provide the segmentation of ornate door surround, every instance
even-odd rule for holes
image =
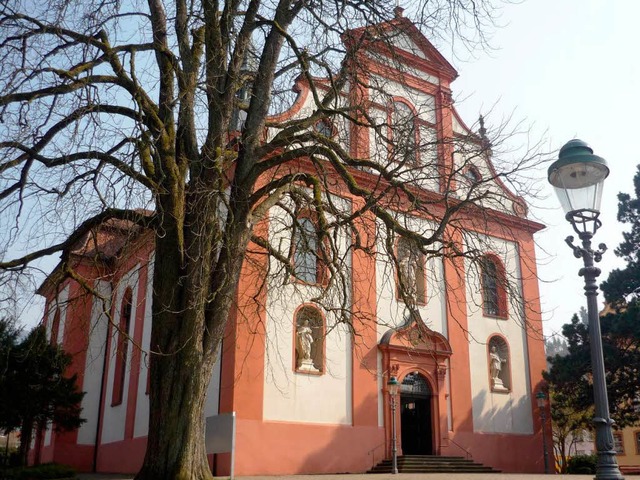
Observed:
[[[391,457],[391,408],[387,382],[391,376],[395,376],[401,384],[407,375],[417,373],[424,377],[429,384],[432,393],[431,402],[432,443],[434,453],[439,455],[443,446],[448,446],[447,407],[447,399],[448,395],[446,381],[448,360],[452,353],[451,347],[447,339],[443,335],[428,328],[418,315],[409,318],[404,325],[396,329],[390,329],[383,335],[378,346],[382,354],[384,416],[385,434],[387,441],[387,456]],[[402,455],[400,410],[396,408],[396,419],[398,446],[398,453]],[[399,406],[399,394],[397,400]]]

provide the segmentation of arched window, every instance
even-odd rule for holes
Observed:
[[[128,339],[131,321],[132,309],[132,291],[128,287],[124,293],[120,311],[120,316],[118,324],[118,332],[115,334],[117,339],[113,387],[112,394],[112,406],[120,405],[122,403],[127,363],[128,349]]]
[[[478,170],[475,166],[471,165],[466,168],[463,173],[465,180],[469,186],[473,186],[477,184],[482,180],[482,176],[480,174]]]
[[[51,324],[50,339],[50,343],[53,345],[57,345],[58,341],[60,326],[61,315],[60,313],[60,309],[61,308],[57,307]]]
[[[509,350],[507,343],[502,337],[495,335],[488,340],[488,359],[490,382],[491,390],[495,392],[507,392],[511,390],[511,370]]]
[[[319,234],[317,230],[317,224],[309,217],[302,217],[297,219],[294,225],[294,232],[293,237],[294,249],[293,258],[294,276],[300,281],[311,284],[323,284],[327,282],[327,269],[324,259],[324,254],[328,249],[322,249],[323,244],[319,239]]]
[[[322,315],[318,309],[312,306],[302,306],[297,312],[295,318],[295,370],[299,372],[317,374],[323,373],[324,369],[324,320]]]
[[[417,164],[418,140],[417,118],[413,109],[406,102],[397,100],[392,103],[391,124],[393,147],[393,156],[396,161],[405,164]]]
[[[323,119],[318,121],[314,124],[314,130],[318,133],[329,138],[335,136],[336,132],[335,128],[331,120],[327,119]]]
[[[485,315],[490,316],[505,318],[507,317],[507,310],[506,293],[505,289],[506,281],[504,268],[499,260],[493,256],[488,255],[481,259],[481,275],[483,302],[483,311]]]
[[[426,304],[426,260],[424,255],[420,252],[415,244],[406,238],[400,238],[397,243],[397,254],[398,270],[396,290],[398,298],[402,300],[404,292],[404,298],[409,298],[420,304]]]

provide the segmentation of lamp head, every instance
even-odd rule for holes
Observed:
[[[585,211],[594,212],[596,219],[600,209],[603,184],[609,173],[607,163],[603,158],[593,154],[593,151],[585,141],[574,139],[565,144],[560,150],[558,158],[548,169],[548,180],[554,187],[567,216],[574,212]]]
[[[540,409],[544,408],[546,404],[546,396],[544,392],[543,391],[539,391],[536,395],[537,405]]]
[[[399,385],[400,385],[396,377],[395,376],[391,376],[388,381],[387,385],[390,395],[394,396],[398,393]]]

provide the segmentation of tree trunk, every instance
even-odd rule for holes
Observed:
[[[9,465],[9,451],[10,435],[13,431],[6,431],[6,441],[5,448],[4,463],[5,465]]]
[[[189,217],[189,228],[183,238],[179,233],[182,227],[179,221],[164,226],[164,234],[156,238],[156,246],[153,285],[150,378],[150,426],[146,454],[142,468],[135,480],[203,480],[213,478],[206,456],[204,407],[218,348],[234,297],[235,288],[242,264],[242,251],[229,253],[224,245],[218,259],[215,254],[216,247],[208,236],[197,233],[211,229],[211,208],[191,208],[193,217]],[[248,228],[239,229],[232,248],[243,249],[248,240]],[[221,283],[217,283],[211,269],[217,259],[217,268],[223,270]],[[182,257],[178,254],[181,243],[185,253]]]
[[[178,234],[180,227],[179,222],[167,226],[163,237],[156,238],[156,245],[153,287],[150,376],[149,434],[144,462],[136,480],[199,480],[212,478],[207,460],[204,442],[205,430],[204,408],[207,390],[215,361],[215,352],[205,348],[203,344],[205,305],[199,300],[203,295],[206,284],[199,284],[200,292],[191,282],[186,273],[189,269],[185,264],[203,259],[182,260],[176,247],[181,241]]]
[[[563,438],[560,444],[560,448],[561,468],[561,473],[566,473],[567,471],[567,465],[566,444],[566,438]]]
[[[20,465],[27,465],[28,459],[28,453],[30,448],[31,440],[33,432],[33,420],[27,420],[22,423],[21,428],[19,454]],[[36,438],[36,446],[35,450],[37,454],[39,449],[38,442],[40,442],[40,438]]]
[[[157,203],[162,223],[161,234],[156,236],[153,282],[150,377],[149,433],[144,463],[135,480],[203,480],[213,478],[206,457],[204,404],[218,349],[235,295],[245,252],[252,228],[247,220],[250,209],[249,197],[253,189],[253,178],[238,186],[236,178],[231,188],[228,217],[224,225],[224,236],[213,234],[220,227],[220,206],[214,195],[203,195],[212,182],[193,177],[186,192],[181,188],[167,188],[167,194],[158,196]]]
[[[205,431],[204,405],[212,368],[206,363],[193,361],[189,352],[174,355],[153,357],[152,362],[152,383],[150,399],[150,425],[147,448],[143,466],[135,479],[200,480],[213,478],[207,460],[204,441]]]

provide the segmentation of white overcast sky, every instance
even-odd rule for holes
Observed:
[[[638,113],[640,109],[640,30],[637,23],[640,16],[640,0],[529,0],[521,3],[504,6],[491,42],[492,50],[475,52],[473,56],[461,52],[452,61],[461,76],[452,84],[459,112],[469,124],[476,120],[479,112],[494,108],[491,116],[498,122],[505,114],[533,126],[533,135],[543,136],[549,149],[556,150],[573,137],[589,142],[595,153],[607,159],[611,172],[605,184],[601,217],[603,226],[594,239],[595,244],[605,242],[609,249],[599,266],[603,270],[599,281],[606,279],[610,270],[625,265],[612,251],[621,241],[622,225],[617,222],[617,194],[621,191],[632,193],[634,175],[640,160]],[[586,306],[582,280],[577,273],[583,261],[573,257],[563,238],[573,233],[550,186],[545,186],[548,197],[534,214],[549,227],[537,235],[540,283],[546,335],[557,332],[582,305]],[[546,185],[546,168],[540,170],[540,177]]]
[[[461,49],[455,59],[444,47],[441,52],[456,66],[460,76],[452,85],[458,110],[469,125],[475,122],[480,112],[492,111],[487,120],[489,127],[506,115],[532,126],[532,136],[544,139],[547,150],[558,150],[568,139],[579,138],[587,141],[595,151],[609,162],[611,173],[605,185],[602,213],[603,226],[594,243],[605,242],[610,248],[600,265],[603,271],[601,281],[613,267],[624,265],[612,252],[621,240],[622,227],[616,222],[617,202],[616,196],[619,191],[632,192],[632,177],[640,160],[640,148],[635,142],[640,135],[637,118],[640,107],[640,65],[637,50],[640,45],[637,23],[640,16],[640,0],[528,0],[523,2],[504,6],[491,40],[492,50],[477,50],[473,55]],[[546,334],[557,332],[585,302],[581,279],[576,275],[582,260],[575,259],[563,240],[572,232],[550,187],[546,186],[546,168],[539,170],[540,182],[548,197],[535,212],[536,218],[549,226],[537,235],[540,282]],[[35,301],[22,318],[31,326],[41,318],[42,307]]]

